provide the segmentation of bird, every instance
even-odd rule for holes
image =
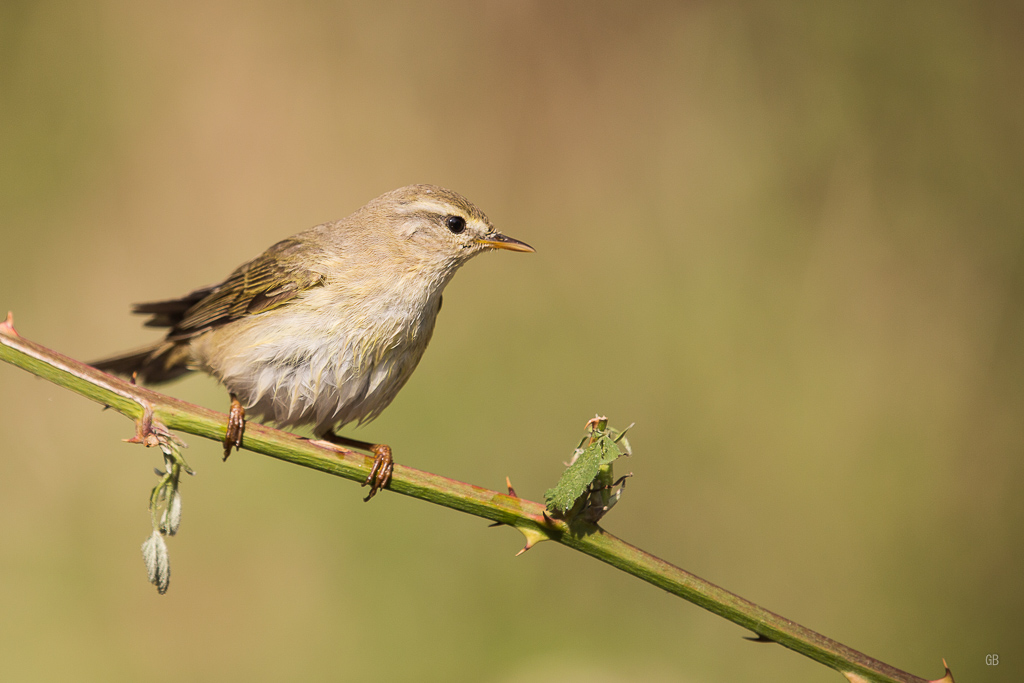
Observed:
[[[233,271],[223,282],[195,290],[181,298],[136,304],[132,312],[151,316],[144,326],[168,329],[163,339],[134,351],[92,363],[96,369],[157,385],[194,371],[206,372],[224,385],[230,394],[231,406],[224,441],[224,459],[241,447],[247,414],[284,428],[312,424],[314,436],[330,444],[358,448],[374,454],[373,468],[363,485],[371,486],[367,501],[390,482],[394,461],[390,447],[343,437],[336,431],[349,423],[365,424],[380,415],[410,378],[432,337],[444,289],[460,267],[479,253],[495,250],[534,252],[534,247],[498,232],[484,213],[461,194],[435,185],[417,183],[378,196],[346,218],[318,225],[281,241]]]

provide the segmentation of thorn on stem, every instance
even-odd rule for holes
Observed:
[[[14,328],[13,313],[14,312],[8,311],[6,318],[0,325],[0,333],[15,337],[21,337]]]
[[[514,526],[526,537],[526,545],[515,555],[518,557],[538,543],[546,540],[550,540],[550,536],[541,530],[536,528],[520,526]]]
[[[953,676],[951,672],[945,659],[943,658],[942,660],[945,673],[942,678],[931,681],[928,683],[955,683]]]

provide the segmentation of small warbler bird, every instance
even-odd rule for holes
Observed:
[[[179,299],[134,305],[134,312],[153,316],[145,325],[170,329],[164,339],[140,350],[94,363],[99,369],[157,385],[197,369],[216,377],[231,393],[231,409],[224,441],[224,459],[242,444],[246,411],[284,427],[311,424],[318,439],[373,452],[374,466],[364,485],[371,486],[367,501],[389,481],[394,464],[389,446],[341,438],[334,430],[350,422],[365,423],[375,418],[389,405],[408,380],[429,343],[442,302],[442,291],[458,269],[475,255],[493,249],[534,252],[531,246],[497,232],[484,213],[457,192],[430,185],[411,185],[382,195],[346,218],[317,226],[279,242],[235,270],[223,283],[199,289]]]

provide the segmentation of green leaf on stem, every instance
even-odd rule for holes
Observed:
[[[548,510],[556,514],[574,516],[587,511],[596,504],[602,508],[596,515],[588,514],[594,522],[615,503],[621,490],[613,493],[612,488],[617,485],[612,476],[612,463],[623,455],[630,455],[628,442],[624,438],[625,431],[621,432],[608,427],[607,418],[597,417],[586,423],[589,434],[581,441],[565,471],[556,486],[544,493]]]

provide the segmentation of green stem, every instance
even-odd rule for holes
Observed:
[[[527,537],[527,548],[542,540],[553,540],[594,557],[771,640],[845,674],[852,681],[860,680],[884,683],[928,683],[924,680],[867,656],[771,612],[633,546],[594,525],[576,522],[571,528],[563,521],[550,518],[542,504],[396,464],[389,490],[518,528]],[[220,441],[224,436],[228,417],[118,379],[18,336],[9,317],[0,327],[0,359],[114,409],[138,423],[137,441],[158,446],[158,440],[146,436],[169,428]],[[324,448],[292,434],[250,422],[245,428],[244,449],[362,483],[371,469],[373,458],[359,453]]]

